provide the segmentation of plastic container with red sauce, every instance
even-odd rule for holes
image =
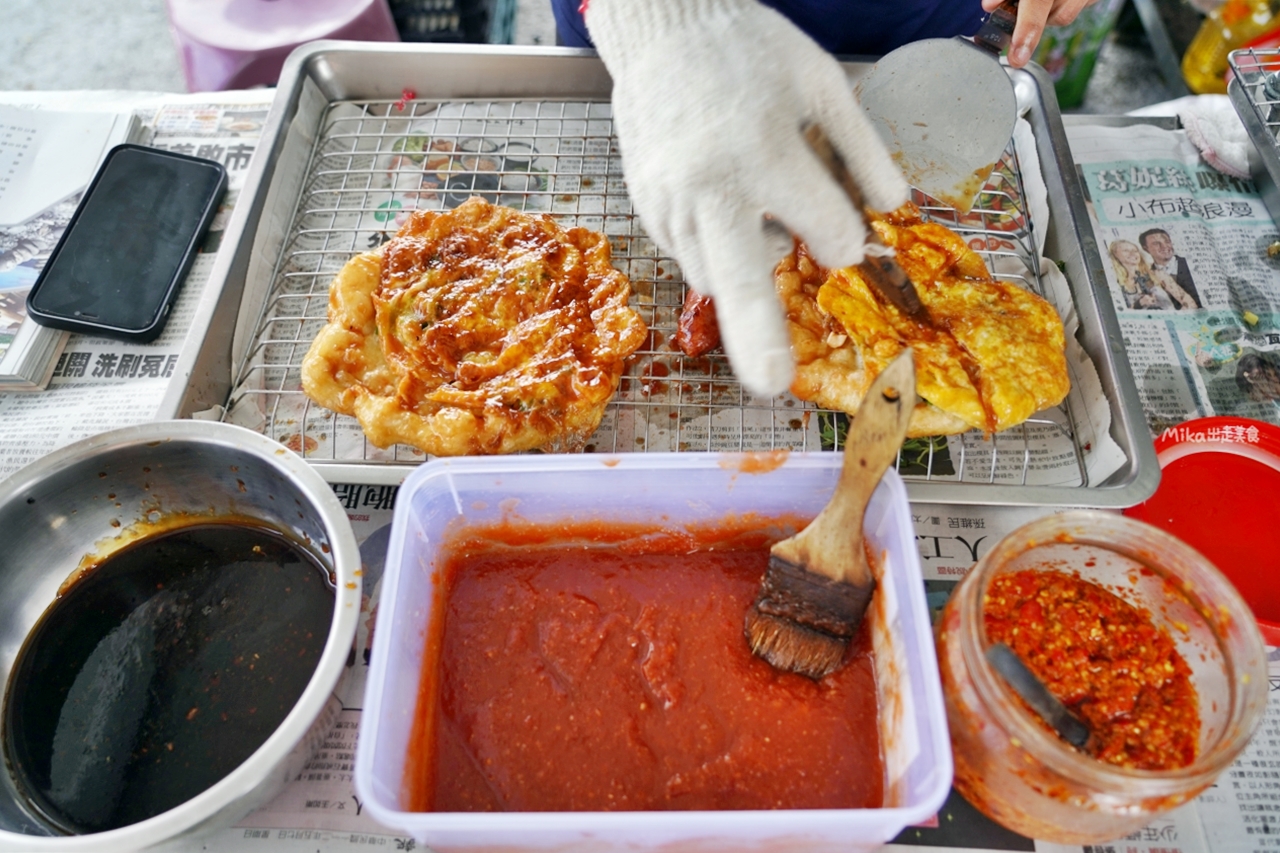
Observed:
[[[878,584],[868,616],[874,649],[885,798],[880,808],[726,809],[651,811],[415,811],[408,802],[404,782],[429,635],[437,629],[435,598],[451,540],[505,521],[553,530],[573,523],[639,525],[657,536],[694,543],[694,533],[757,524],[761,530],[815,516],[829,500],[840,473],[841,455],[829,453],[685,453],[553,454],[438,458],[416,469],[399,489],[389,543],[355,762],[355,784],[366,814],[436,850],[546,853],[549,849],[604,853],[822,850],[871,853],[907,827],[934,817],[951,788],[951,759],[924,586],[905,487],[895,471],[885,474],[869,503],[863,529],[879,567]]]
[[[1091,844],[1114,839],[1142,828],[1155,815],[1187,802],[1215,781],[1247,744],[1264,713],[1268,691],[1265,647],[1248,607],[1230,582],[1196,551],[1158,528],[1114,514],[1095,511],[1072,511],[1032,522],[1005,537],[971,570],[953,592],[937,627],[937,649],[955,763],[955,787],[988,817],[1025,836],[1066,844]],[[1149,614],[1155,626],[1166,630],[1192,671],[1191,679],[1200,702],[1197,758],[1187,767],[1161,771],[1134,770],[1105,763],[1073,748],[1037,719],[986,661],[983,605],[986,589],[1001,574],[1026,570],[1059,570],[1099,585]]]

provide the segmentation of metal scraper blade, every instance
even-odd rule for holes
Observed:
[[[1010,141],[1017,116],[1017,102],[1012,82],[997,58],[960,37],[922,40],[908,44],[882,57],[857,84],[858,98],[910,185],[964,213],[969,210]]]

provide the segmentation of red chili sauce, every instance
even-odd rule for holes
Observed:
[[[530,528],[520,537],[504,526],[501,544],[476,539],[454,548],[438,579],[443,589],[435,616],[444,629],[428,639],[404,788],[408,806],[419,811],[545,811],[833,808],[880,807],[883,773],[871,644],[866,623],[852,643],[847,665],[820,682],[777,670],[751,654],[743,634],[744,613],[755,597],[768,560],[767,542],[758,535],[750,548],[717,536],[715,549],[684,536],[619,536],[619,530],[584,524],[567,529]],[[607,547],[560,544],[575,541],[611,542]]]
[[[1098,585],[1062,571],[1025,570],[996,577],[984,598],[984,623],[989,642],[1006,642],[1057,697],[1087,724],[1093,734],[1085,750],[1098,759],[1122,767],[1145,770],[1163,770],[1188,766],[1195,758],[1200,727],[1197,695],[1190,678],[1190,669],[1166,631],[1153,625],[1150,613],[1132,605]]]

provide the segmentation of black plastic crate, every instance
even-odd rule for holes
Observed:
[[[515,0],[389,0],[391,12],[402,41],[419,42],[495,43],[506,44],[511,42],[514,28]]]

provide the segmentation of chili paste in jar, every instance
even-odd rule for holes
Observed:
[[[1094,583],[1061,571],[1029,569],[1001,575],[991,581],[982,604],[987,641],[1007,643],[1056,697],[1089,726],[1092,735],[1085,749],[1095,758],[1122,767],[1144,770],[1164,770],[1189,766],[1196,756],[1200,726],[1198,700],[1189,668],[1166,631],[1154,625],[1150,614]]]
[[[552,530],[531,525],[526,536],[503,532],[503,548],[477,541],[454,547],[437,575],[434,620],[444,628],[428,637],[405,778],[405,803],[416,811],[575,811],[806,808],[872,808],[882,806],[884,771],[868,619],[854,639],[844,667],[820,681],[777,670],[752,654],[743,636],[743,616],[757,593],[770,556],[763,536],[751,547],[672,536],[625,537],[614,525],[575,524]]]

